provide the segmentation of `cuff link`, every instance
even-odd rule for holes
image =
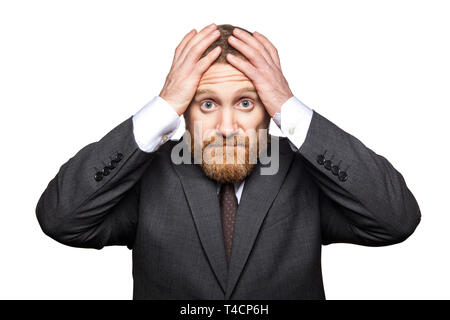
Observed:
[[[167,141],[168,140],[168,136],[167,135],[163,135],[161,140],[162,140],[163,143]]]

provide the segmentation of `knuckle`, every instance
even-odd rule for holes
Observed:
[[[200,54],[201,49],[197,44],[196,46],[192,47],[191,52],[192,54],[196,55]]]
[[[256,54],[254,50],[249,50],[247,54],[249,58],[254,60],[256,58]]]
[[[186,44],[183,50],[185,52],[189,52],[190,48],[191,50],[192,45],[193,44],[189,43],[187,44]]]
[[[199,64],[203,65],[208,64],[210,64],[213,60],[213,58],[211,54],[209,54],[205,56],[200,60],[199,59]]]
[[[255,44],[257,47],[259,51],[263,51],[266,50],[265,46],[259,42],[256,42]]]
[[[201,59],[197,62],[196,67],[202,67],[209,62],[210,58],[209,57],[205,57]]]
[[[206,56],[209,60],[214,60],[218,57],[220,50],[218,51],[214,49],[210,51]]]

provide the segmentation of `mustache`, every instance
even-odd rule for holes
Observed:
[[[247,136],[234,136],[230,138],[224,138],[213,136],[210,140],[205,142],[204,147],[204,148],[208,147],[212,147],[233,146],[241,146],[245,147],[249,145],[249,137]]]

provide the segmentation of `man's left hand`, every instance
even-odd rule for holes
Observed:
[[[282,73],[279,56],[277,50],[267,38],[258,32],[254,32],[253,36],[245,31],[235,28],[233,31],[233,35],[228,38],[228,43],[242,53],[249,60],[246,61],[231,54],[227,54],[227,61],[236,68],[246,75],[253,83],[258,93],[260,99],[270,116],[273,117],[275,113],[280,112],[281,107],[287,100],[293,96],[287,81]]]

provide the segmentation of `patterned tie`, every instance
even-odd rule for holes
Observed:
[[[234,184],[230,183],[222,184],[219,195],[219,202],[221,211],[222,225],[224,238],[225,250],[226,248],[227,261],[229,264],[231,254],[232,240],[238,204],[234,188]]]

